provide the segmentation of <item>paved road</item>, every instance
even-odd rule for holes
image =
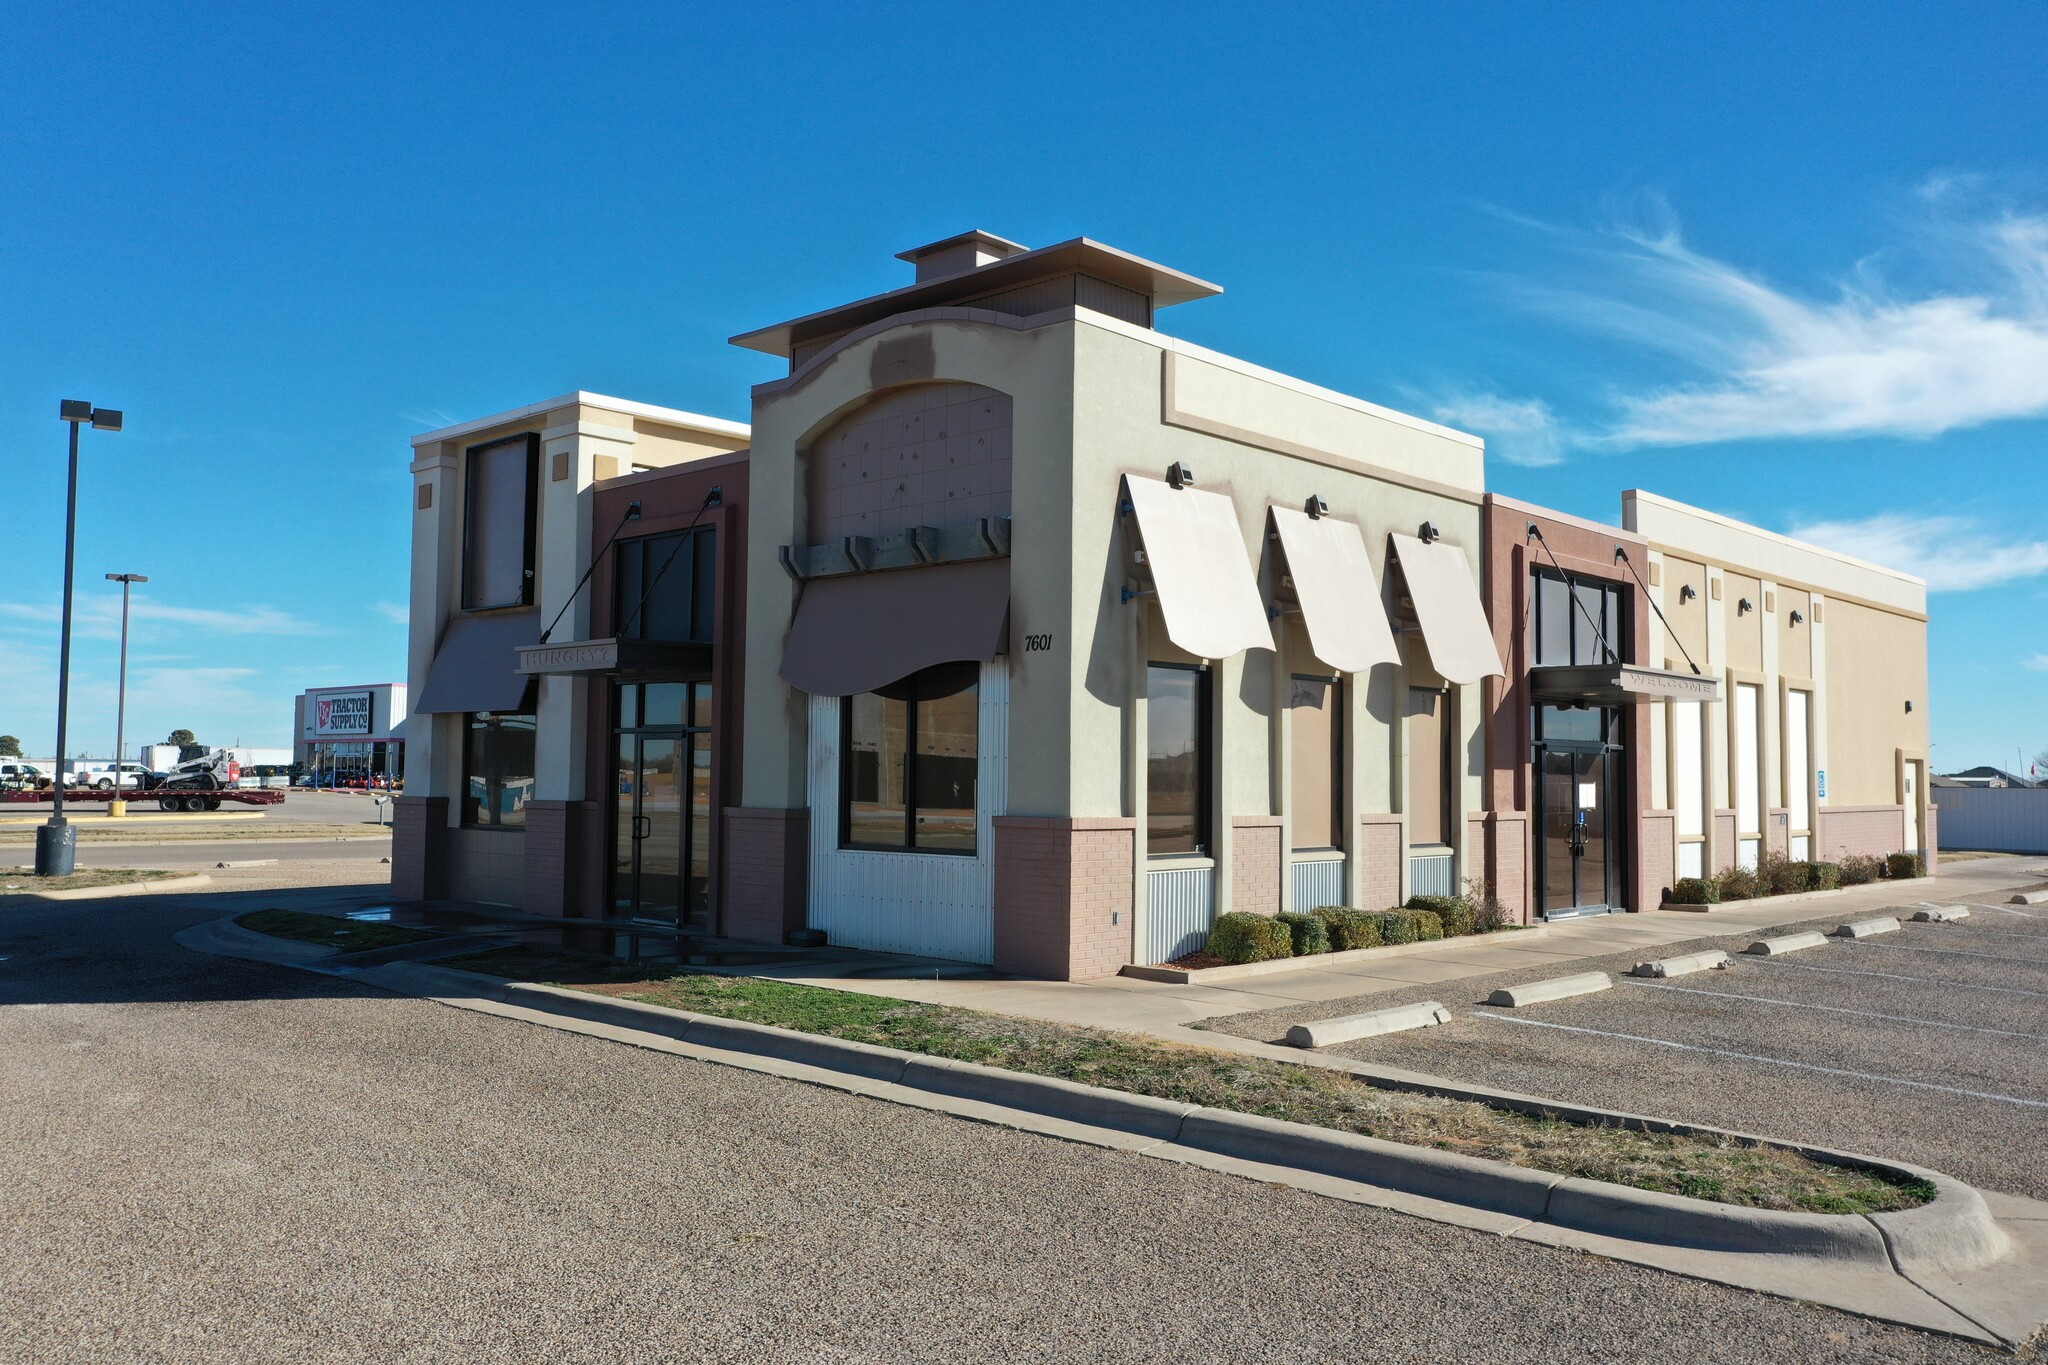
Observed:
[[[78,866],[90,868],[117,868],[212,869],[220,861],[276,860],[277,865],[308,863],[379,866],[392,853],[387,840],[294,838],[277,840],[241,839],[220,842],[172,841],[160,843],[138,843],[80,844],[77,855]]]
[[[1652,1359],[1756,1362],[1993,1360],[1977,1348],[1791,1303],[1137,1157],[1100,1151],[379,993],[302,973],[186,954],[166,941],[179,926],[221,913],[226,898],[164,898],[0,910],[0,1308],[8,1361],[662,1361],[1181,1360],[1392,1361]]]

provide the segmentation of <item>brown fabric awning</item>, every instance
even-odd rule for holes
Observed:
[[[787,638],[779,676],[798,690],[816,696],[845,696],[871,692],[931,665],[959,661],[988,662],[1004,651],[1008,624],[1009,560],[1000,559],[930,565],[898,570],[830,576],[807,581]]]
[[[519,712],[527,710],[532,680],[518,672],[518,648],[537,644],[541,628],[539,610],[457,615],[448,623],[423,686],[410,709],[417,713]]]
[[[1338,671],[1364,673],[1377,664],[1400,662],[1400,652],[1386,613],[1363,534],[1357,525],[1328,517],[1314,518],[1297,509],[1276,506],[1270,510],[1286,559],[1288,570],[1315,656]]]
[[[1463,549],[1441,541],[1426,543],[1416,537],[1397,533],[1391,537],[1415,614],[1420,624],[1432,666],[1447,681],[1460,684],[1473,683],[1486,676],[1506,676],[1480,596],[1477,581]]]
[[[1147,561],[1169,637],[1176,646],[1197,658],[1224,659],[1249,648],[1274,648],[1270,626],[1232,500],[1224,495],[1192,488],[1175,489],[1160,481],[1127,475],[1124,482],[1141,531]]]

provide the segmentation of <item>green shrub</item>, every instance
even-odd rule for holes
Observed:
[[[1416,942],[1419,929],[1416,919],[1417,912],[1401,910],[1390,910],[1370,913],[1370,917],[1377,925],[1384,944],[1392,946]]]
[[[1324,921],[1313,913],[1291,912],[1277,916],[1278,921],[1286,926],[1290,932],[1294,957],[1324,954],[1331,950],[1331,937]]]
[[[1846,887],[1874,882],[1884,873],[1884,861],[1872,855],[1851,855],[1841,858],[1838,865],[1841,883]]]
[[[1440,940],[1445,937],[1445,926],[1443,917],[1436,911],[1418,909],[1399,912],[1413,916],[1417,926],[1416,941],[1431,941]]]
[[[1322,907],[1311,913],[1325,925],[1330,945],[1335,952],[1380,947],[1384,943],[1379,922],[1374,916],[1356,910],[1340,907]]]
[[[1711,905],[1720,903],[1721,891],[1717,878],[1679,878],[1666,894],[1665,900],[1671,904],[1686,905]]]
[[[1756,871],[1732,865],[1721,870],[1715,878],[1722,902],[1754,899],[1765,893]]]
[[[1761,857],[1757,871],[1760,895],[1780,895],[1800,893],[1810,889],[1806,863],[1793,861],[1782,854],[1770,850]]]
[[[1887,875],[1892,878],[1905,879],[1924,877],[1927,873],[1923,854],[1910,852],[1897,852],[1889,855],[1885,861]]]
[[[1288,926],[1274,918],[1245,912],[1230,912],[1219,917],[1209,937],[1207,948],[1209,953],[1229,963],[1238,964],[1285,958],[1293,956],[1292,936]]]
[[[1508,926],[1511,921],[1511,915],[1507,905],[1496,896],[1490,883],[1482,877],[1467,878],[1466,900],[1473,910],[1474,920],[1472,932],[1479,934],[1492,933]]]
[[[1829,890],[1838,889],[1843,883],[1842,869],[1838,864],[1826,861],[1812,861],[1807,864],[1810,885],[1812,890]]]
[[[1467,936],[1475,931],[1475,909],[1464,897],[1448,896],[1413,896],[1406,902],[1405,909],[1435,913],[1440,918],[1443,937]]]

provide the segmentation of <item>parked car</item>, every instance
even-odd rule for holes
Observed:
[[[36,765],[16,760],[0,761],[0,788],[15,790],[42,790],[54,784],[51,775]]]
[[[161,780],[160,775],[140,763],[124,762],[118,765],[108,764],[97,765],[97,770],[89,780],[89,785],[101,790],[112,790],[117,782],[121,787],[145,790]]]

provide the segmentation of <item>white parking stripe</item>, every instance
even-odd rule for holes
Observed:
[[[2012,909],[2006,906],[1986,905],[1977,904],[1972,908],[1989,910],[2017,917],[2032,919],[2039,919],[2048,918],[2048,915],[2045,915]]]
[[[1543,1028],[1641,1043],[1673,1049],[1820,1073],[2033,1108],[2048,1109],[2048,1101],[1971,1090],[1766,1056],[1578,1026],[1574,1026],[1504,1014],[1467,1015],[1466,1017],[1502,1023]]]
[[[1791,962],[1776,958],[1759,957],[1753,960],[1757,963],[1779,968],[1861,976],[1942,986],[1952,989],[1967,990],[2041,998],[2048,998],[2048,991],[1992,986],[1951,980],[1894,973],[1867,971],[1855,969],[1818,967],[1810,964]]]
[[[1866,947],[1879,947],[1944,955],[1966,956],[2010,963],[2029,963],[2048,966],[2048,959],[2022,955],[1974,952],[1967,950],[1946,949],[1917,946],[1902,942],[1894,941],[1882,944],[1862,943]],[[1858,940],[1844,940],[1851,942],[1863,942]]]
[[[2019,1039],[2048,1042],[2048,1035],[1964,1025],[1950,1022],[1803,1002],[1782,1000],[1733,992],[1684,987],[1658,982],[1627,979],[1628,986],[1672,991],[1716,998],[1738,1000],[1849,1015],[1864,1018]]]

